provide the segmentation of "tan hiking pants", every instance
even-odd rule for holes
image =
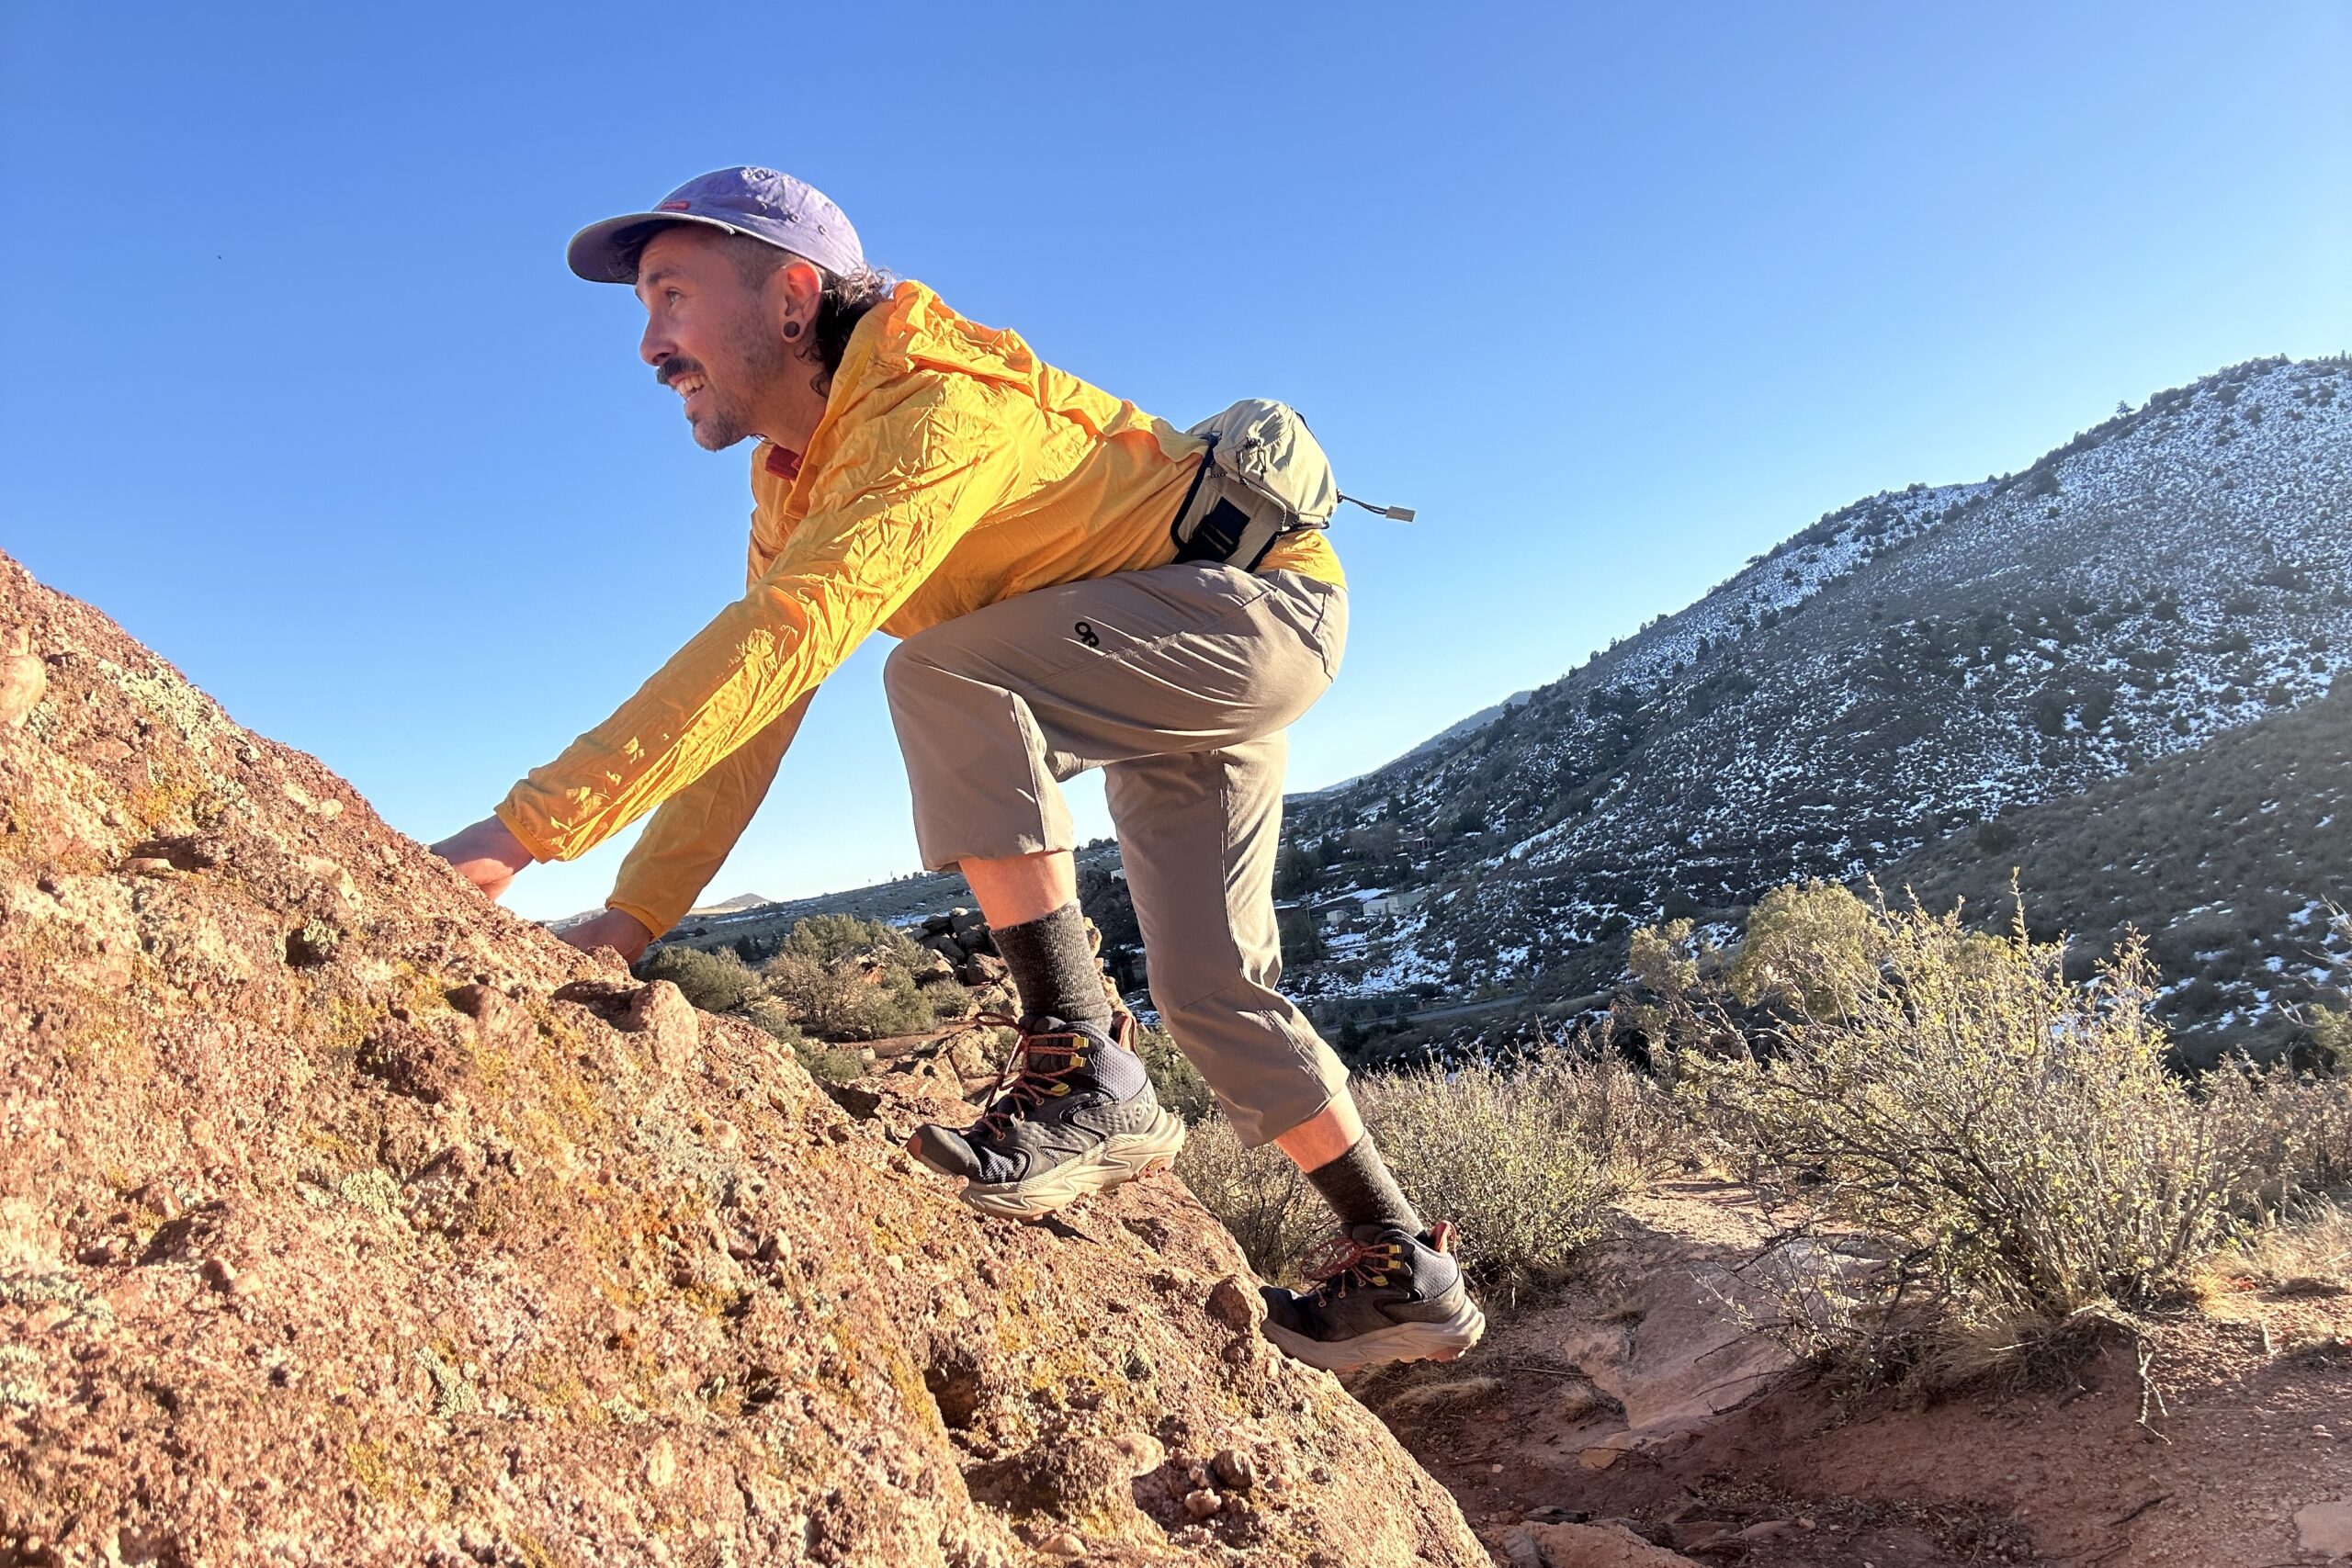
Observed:
[[[1272,880],[1279,837],[1287,727],[1315,702],[1339,669],[1346,631],[1346,591],[1287,570],[1256,575],[1224,564],[1173,564],[1023,592],[908,637],[887,660],[884,682],[911,782],[918,844],[928,869],[1076,847],[1058,782],[1100,766],[1145,947],[1152,1001],[1178,1045],[1201,1070],[1244,1144],[1260,1145],[1313,1117],[1347,1081],[1344,1066],[1276,986],[1281,968]]]

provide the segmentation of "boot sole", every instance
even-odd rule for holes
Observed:
[[[1485,1333],[1486,1320],[1478,1306],[1465,1297],[1460,1308],[1444,1319],[1399,1325],[1340,1341],[1317,1341],[1268,1322],[1262,1328],[1269,1340],[1296,1360],[1335,1373],[1350,1372],[1373,1364],[1419,1361],[1451,1362],[1476,1344]]]
[[[1086,1155],[1023,1182],[991,1185],[967,1183],[960,1195],[965,1204],[985,1214],[1027,1221],[1040,1219],[1069,1206],[1081,1197],[1110,1190],[1157,1168],[1171,1167],[1185,1140],[1185,1127],[1180,1117],[1161,1107],[1152,1126],[1142,1133],[1114,1134]]]

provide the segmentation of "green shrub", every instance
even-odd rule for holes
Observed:
[[[807,1037],[793,1018],[790,1010],[776,998],[764,995],[752,998],[742,1008],[742,1014],[756,1026],[788,1044],[800,1045]]]
[[[813,915],[797,921],[778,950],[832,966],[848,962],[893,962],[910,970],[920,959],[922,949],[905,933],[883,922],[863,920],[844,913]]]
[[[866,1068],[856,1052],[809,1039],[799,1025],[792,1007],[780,998],[765,993],[761,978],[728,952],[718,955],[675,947],[660,950],[641,962],[636,972],[641,980],[672,979],[695,1006],[711,1012],[729,1012],[744,1019],[788,1045],[805,1070],[821,1083],[842,1083],[861,1076]],[[852,977],[844,982],[863,991],[872,989]],[[853,977],[856,972],[854,965],[845,966]]]
[[[822,1043],[803,1040],[793,1044],[794,1054],[800,1064],[817,1082],[833,1084],[845,1083],[864,1075],[866,1066],[855,1051]]]
[[[865,995],[867,988],[855,972],[833,966],[804,953],[781,951],[763,966],[763,976],[767,996],[797,1028],[823,1039],[852,1039],[863,1032]]]
[[[1295,840],[1284,844],[1278,854],[1273,880],[1275,897],[1283,899],[1295,899],[1303,897],[1312,890],[1319,876],[1321,866],[1317,858]]]
[[[765,991],[793,1022],[809,1034],[830,1041],[865,1041],[919,1032],[931,1026],[937,1015],[931,998],[904,966],[883,959],[867,966],[854,957],[830,963],[787,947],[769,962],[763,973]]]
[[[797,1027],[819,1038],[834,1042],[872,1040],[926,1031],[943,1012],[960,1011],[965,1002],[959,989],[920,987],[912,970],[924,957],[923,950],[902,932],[884,924],[842,914],[824,914],[797,920],[762,972],[763,988]]]
[[[934,1003],[935,991],[922,988],[910,975],[901,970],[888,973],[881,982],[873,987],[865,1005],[864,1022],[867,1038],[877,1039],[928,1031],[940,1017]]]
[[[1725,982],[1743,1007],[1775,1001],[1791,1010],[1818,1018],[1845,1018],[1877,976],[1881,944],[1867,906],[1847,887],[1816,881],[1778,887],[1767,893],[1752,908],[1742,944],[1725,972]]]
[[[1948,1347],[1989,1328],[2013,1348],[2086,1314],[2125,1314],[2182,1293],[2196,1263],[2299,1161],[2308,1166],[2311,1111],[2256,1074],[2217,1075],[2201,1095],[2166,1068],[2153,975],[2137,937],[2128,937],[2085,985],[2064,979],[2062,943],[2030,941],[2021,924],[2004,941],[1970,933],[1951,916],[1864,907],[1863,949],[1878,956],[1843,1010],[1802,1011],[1779,1028],[1774,1056],[1683,1055],[1679,1089],[1726,1163],[1744,1170],[1775,1207],[1799,1206],[1883,1262],[1836,1290],[1836,1310],[1813,1316],[1816,1348],[1882,1365],[1896,1325]],[[1904,1323],[1897,1309],[1925,1302],[1934,1310]]]
[[[948,975],[918,979],[916,983],[918,993],[928,1008],[933,1020],[963,1018],[971,1012],[975,1005],[972,993]]]
[[[2352,1011],[2322,1004],[2311,1009],[2309,1026],[2312,1043],[2324,1055],[2324,1058],[2331,1066],[2340,1069],[2352,1069]]]
[[[1319,961],[1329,956],[1329,949],[1323,936],[1321,924],[1311,912],[1303,908],[1282,912],[1278,923],[1279,949],[1285,964],[1303,964]]]
[[[1988,820],[1978,824],[1973,835],[1974,843],[1981,852],[1989,854],[1999,854],[2014,849],[2019,841],[2019,836],[2013,826],[1996,820]]]
[[[675,945],[656,949],[640,960],[632,972],[640,981],[671,980],[695,1008],[719,1014],[740,1009],[759,988],[759,978],[730,949],[715,953]]]

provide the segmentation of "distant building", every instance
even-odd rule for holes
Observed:
[[[1340,931],[1361,922],[1363,907],[1360,900],[1351,897],[1343,897],[1319,907],[1314,911],[1315,917],[1327,931]]]
[[[1363,912],[1367,919],[1387,919],[1408,913],[1425,902],[1429,895],[1426,888],[1415,888],[1390,894],[1385,894],[1363,901]]]

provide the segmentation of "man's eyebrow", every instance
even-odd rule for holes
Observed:
[[[664,265],[639,276],[634,288],[639,292],[658,285],[665,279],[674,276],[677,271],[673,266]]]

